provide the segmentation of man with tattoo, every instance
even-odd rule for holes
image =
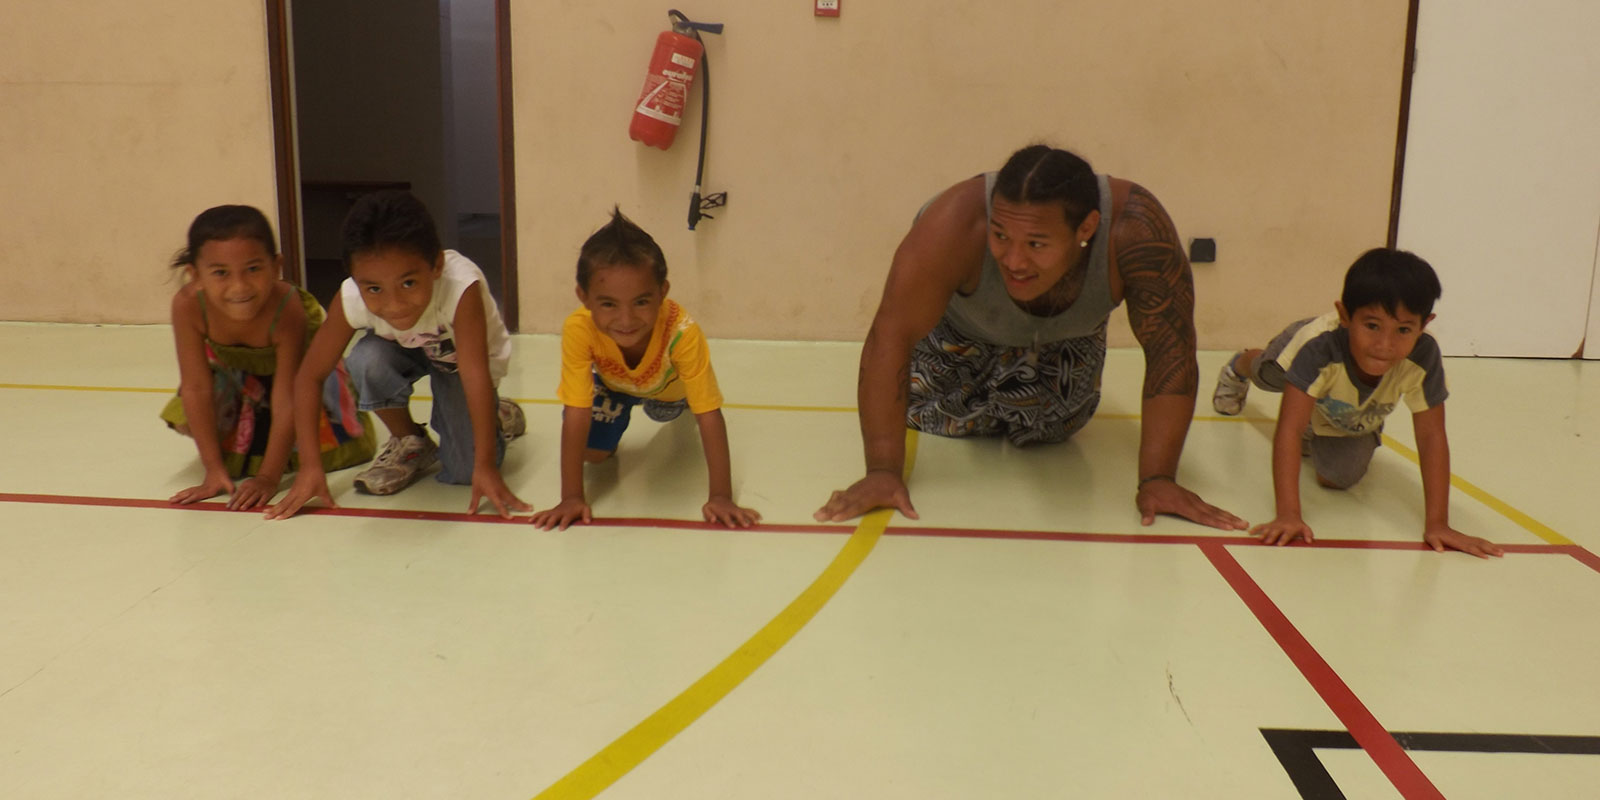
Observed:
[[[1245,521],[1208,503],[1176,482],[1177,468],[1195,403],[1198,382],[1192,275],[1173,223],[1153,195],[1130,181],[1095,174],[1084,160],[1063,150],[1037,144],[1014,153],[1001,170],[959,182],[926,205],[893,257],[882,300],[862,350],[857,396],[868,472],[860,481],[834,495],[814,516],[819,521],[842,521],[879,507],[890,507],[917,518],[903,479],[904,427],[944,436],[1005,436],[1017,445],[1063,441],[1083,427],[1098,407],[1109,314],[1126,299],[1130,324],[1146,356],[1135,503],[1146,526],[1159,514],[1173,514],[1220,529],[1245,529]]]

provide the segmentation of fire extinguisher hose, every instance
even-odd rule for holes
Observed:
[[[701,122],[699,136],[698,162],[688,215],[688,228],[693,231],[701,217],[711,218],[702,212],[705,207],[715,207],[722,204],[724,196],[714,196],[717,200],[708,206],[703,204],[701,190],[706,158],[710,98],[709,83],[709,67],[707,55],[703,51],[700,59],[700,82],[702,89]],[[673,21],[673,27],[681,33],[691,36],[702,43],[700,32],[720,34],[724,26],[720,23],[710,23],[694,22],[677,9],[669,9],[668,14]]]

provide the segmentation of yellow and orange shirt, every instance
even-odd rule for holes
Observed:
[[[557,398],[566,406],[591,407],[594,395],[593,375],[597,375],[607,389],[638,397],[668,402],[687,399],[690,411],[699,414],[719,409],[723,401],[709,357],[709,349],[702,331],[681,306],[671,299],[664,299],[644,355],[636,367],[628,366],[616,342],[597,328],[589,311],[584,307],[570,314],[563,325],[561,378]]]

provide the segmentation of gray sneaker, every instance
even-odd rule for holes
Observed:
[[[1217,413],[1227,416],[1235,416],[1242,412],[1249,387],[1249,382],[1234,371],[1232,364],[1243,351],[1239,351],[1234,354],[1220,370],[1213,396],[1213,408]]]
[[[650,399],[646,399],[643,403],[644,410],[647,416],[654,421],[664,423],[676,419],[687,407],[687,400],[666,402]]]
[[[389,495],[399,492],[421,477],[424,472],[437,461],[437,445],[424,433],[401,437],[391,437],[369,467],[354,477],[354,486],[361,492],[376,495]]]
[[[508,398],[500,397],[497,404],[497,415],[500,427],[500,434],[503,439],[508,441],[524,434],[526,430],[525,414],[518,404]]]

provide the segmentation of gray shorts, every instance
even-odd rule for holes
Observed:
[[[1316,318],[1307,318],[1292,323],[1271,340],[1258,359],[1252,381],[1260,389],[1282,393],[1285,383],[1286,367],[1276,360],[1282,353],[1297,332]]]
[[[1380,433],[1363,434],[1351,436],[1328,436],[1316,435],[1309,426],[1302,434],[1302,455],[1310,458],[1317,474],[1325,482],[1344,490],[1356,484],[1367,470],[1374,452],[1381,443]],[[1316,318],[1307,318],[1292,323],[1271,340],[1256,363],[1252,381],[1259,389],[1282,393],[1286,381],[1286,368],[1276,360],[1297,333]]]

